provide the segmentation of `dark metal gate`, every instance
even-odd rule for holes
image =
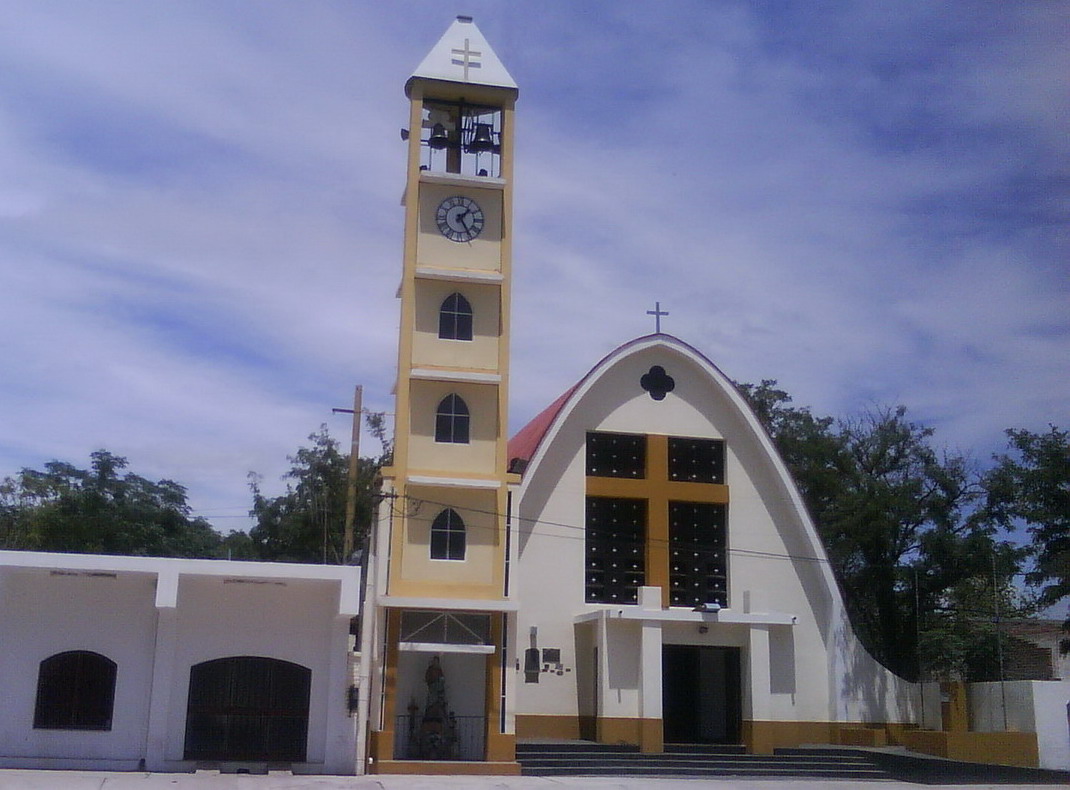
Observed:
[[[240,656],[218,659],[195,665],[191,668],[184,757],[189,760],[305,762],[311,678],[311,670],[297,664],[264,657]]]

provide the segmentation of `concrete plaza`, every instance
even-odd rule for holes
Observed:
[[[460,790],[470,788],[492,790],[552,790],[556,788],[593,788],[597,790],[696,790],[709,787],[724,790],[852,790],[859,787],[874,790],[916,790],[921,787],[945,787],[963,790],[994,788],[1005,790],[1046,786],[1033,784],[958,784],[938,785],[893,781],[860,781],[726,778],[720,779],[653,779],[638,777],[498,777],[442,776],[296,776],[288,774],[246,775],[206,773],[181,774],[128,772],[63,771],[9,769],[0,771],[0,790]]]

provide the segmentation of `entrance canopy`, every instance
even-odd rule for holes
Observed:
[[[761,612],[739,611],[727,608],[698,611],[682,607],[665,609],[661,608],[661,589],[654,587],[642,587],[639,591],[639,606],[606,607],[576,615],[572,621],[577,624],[601,621],[641,621],[666,624],[677,623],[752,625],[768,626],[773,625],[795,626],[798,620],[797,615],[781,612]]]

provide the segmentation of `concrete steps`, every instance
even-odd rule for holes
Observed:
[[[586,742],[564,743],[522,743],[517,745],[517,760],[522,764],[522,775],[541,776],[745,777],[882,780],[893,778],[864,753],[832,750],[828,754],[818,750],[805,749],[771,755],[751,755],[741,746],[667,745],[664,754],[641,754],[636,747],[604,745]]]

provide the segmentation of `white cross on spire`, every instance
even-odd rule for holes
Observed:
[[[451,62],[455,65],[463,66],[463,80],[469,81],[469,68],[480,68],[482,63],[478,60],[482,54],[480,51],[470,49],[470,39],[465,37],[463,50],[455,48],[451,50],[452,57]]]
[[[504,67],[494,50],[469,16],[459,16],[420,63],[412,77],[453,82],[473,83],[516,90],[515,82]]]

